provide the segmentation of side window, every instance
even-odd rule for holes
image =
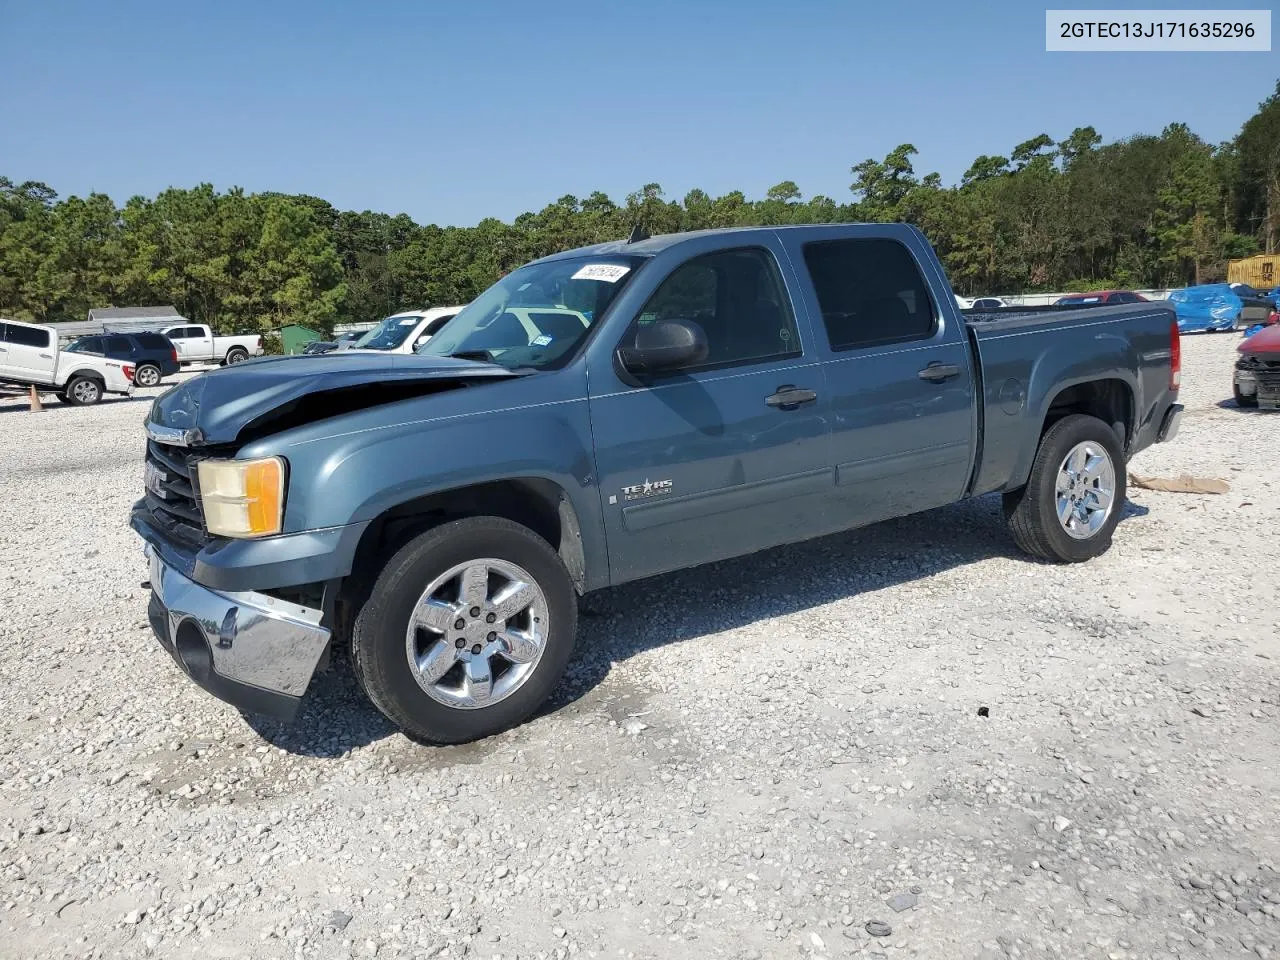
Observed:
[[[5,338],[6,342],[17,345],[38,348],[50,348],[51,332],[30,327],[26,327],[15,324],[8,324]]]
[[[714,253],[692,259],[675,270],[653,294],[636,321],[641,324],[674,319],[690,320],[700,325],[706,333],[709,348],[707,362],[699,369],[795,356],[801,352],[794,314],[774,259],[769,253],[756,247]]]
[[[0,321],[0,342],[6,342],[8,338],[8,334],[9,324]]]
[[[129,339],[123,336],[110,336],[106,338],[106,349],[109,354],[116,354],[131,355],[133,352],[133,347]]]
[[[886,239],[848,239],[807,243],[804,247],[804,259],[815,288],[831,348],[840,350],[928,338],[936,331],[935,310],[925,283],[908,250],[898,242]],[[980,299],[974,306],[985,306]]]
[[[93,354],[101,354],[103,351],[103,339],[99,337],[92,337],[81,340],[77,346],[77,352]]]

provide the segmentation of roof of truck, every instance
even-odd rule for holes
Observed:
[[[861,223],[827,223],[823,224],[805,224],[725,227],[657,235],[633,242],[624,240],[610,241],[559,252],[540,259],[548,261],[586,256],[654,256],[673,246],[695,238],[743,233],[757,233],[775,231],[810,231],[828,228],[845,228],[867,226],[888,230],[902,230],[911,231],[916,229],[908,225],[892,223],[865,224]]]

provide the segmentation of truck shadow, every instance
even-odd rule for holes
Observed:
[[[554,713],[585,696],[608,676],[613,666],[651,648],[678,643],[909,582],[993,557],[1010,557],[1036,564],[1017,551],[1005,529],[999,496],[988,496],[900,519],[600,591],[581,601],[576,653],[565,676],[538,716]],[[338,653],[330,669],[317,676],[296,720],[291,725],[266,717],[245,715],[246,722],[268,742],[291,753],[332,759],[397,732],[364,697],[343,654]],[[438,763],[476,762],[484,752],[473,745],[438,748]],[[1120,522],[1149,513],[1146,507],[1127,501]],[[732,647],[727,643],[720,652],[732,656]]]

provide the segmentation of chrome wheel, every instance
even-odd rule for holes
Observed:
[[[99,399],[100,393],[98,386],[93,380],[81,379],[76,382],[72,388],[72,395],[75,401],[81,404],[93,404]]]
[[[152,387],[159,383],[160,379],[160,372],[155,366],[145,365],[136,370],[135,381],[139,386],[146,387]]]
[[[1116,486],[1115,469],[1108,453],[1102,445],[1093,441],[1084,441],[1073,447],[1060,465],[1056,482],[1056,509],[1058,520],[1065,532],[1074,539],[1084,540],[1094,535],[1106,522],[1114,506]]]
[[[226,355],[225,360],[226,364],[229,365],[236,364],[247,359],[247,353],[241,350],[233,349]]]
[[[457,709],[478,709],[497,703],[514,693],[533,674],[544,651],[549,628],[548,607],[543,591],[524,569],[505,560],[486,558],[459,564],[436,578],[422,593],[413,610],[406,633],[406,655],[417,684],[434,700]]]

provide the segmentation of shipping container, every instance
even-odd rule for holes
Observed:
[[[1280,284],[1280,254],[1265,254],[1228,262],[1228,283],[1245,283],[1259,290],[1266,291]]]

